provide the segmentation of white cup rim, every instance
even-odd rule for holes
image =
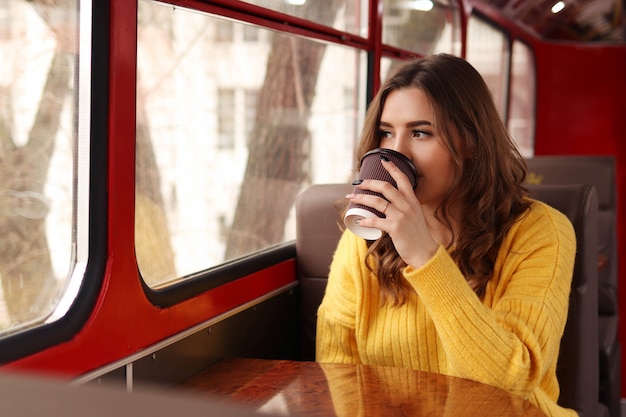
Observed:
[[[364,218],[376,218],[377,216],[373,213],[365,209],[357,207],[354,207],[347,210],[344,218],[344,222],[346,225],[354,234],[367,240],[376,240],[382,236],[382,232],[380,229],[361,226],[357,223]]]

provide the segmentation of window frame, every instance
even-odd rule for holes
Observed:
[[[84,183],[80,182],[75,185],[74,198],[87,198],[89,202],[82,202],[78,205],[88,205],[87,213],[81,213],[82,207],[73,216],[80,215],[85,222],[75,226],[87,241],[79,236],[79,261],[76,265],[71,283],[62,296],[63,305],[59,306],[52,316],[41,324],[0,337],[0,364],[7,363],[71,339],[84,325],[91,315],[102,286],[107,259],[108,235],[108,194],[107,190],[109,81],[109,40],[110,16],[108,3],[79,0],[79,37],[80,51],[78,83],[78,108],[85,110],[87,119],[80,122],[77,141],[88,140],[88,166],[80,169],[90,174]],[[76,194],[85,191],[78,186],[88,188],[88,197]]]
[[[218,0],[210,4],[193,0],[158,0],[162,3],[178,6],[208,14],[234,20],[243,24],[247,23],[267,29],[363,51],[368,55],[365,86],[367,91],[365,95],[367,104],[371,101],[381,82],[381,59],[388,58],[407,60],[421,55],[417,52],[406,50],[390,45],[382,43],[382,18],[383,12],[377,5],[376,1],[366,2],[369,9],[369,29],[366,37],[362,37],[294,16],[257,6],[253,4],[238,1],[234,8],[232,0]],[[286,242],[237,259],[180,277],[163,287],[150,287],[142,277],[141,284],[147,298],[155,305],[162,308],[174,305],[198,294],[236,280],[272,266],[296,258],[295,242]],[[461,1],[454,0],[455,5],[454,12],[458,14],[453,23],[457,25],[454,29],[462,33],[458,40],[463,41],[464,21]]]

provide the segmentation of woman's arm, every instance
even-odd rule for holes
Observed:
[[[358,242],[350,232],[345,232],[340,240],[332,262],[325,294],[322,302],[318,310],[316,342],[316,361],[320,362],[341,363],[360,363],[355,334],[356,292],[353,275],[355,272],[353,258],[358,255],[356,246]]]
[[[542,204],[534,204],[533,208],[511,230],[503,243],[495,267],[495,275],[488,287],[484,302],[480,300],[467,284],[454,262],[442,247],[428,263],[418,270],[406,267],[405,276],[426,306],[433,320],[447,356],[448,373],[486,383],[526,397],[536,388],[548,369],[556,366],[560,341],[567,317],[567,310],[575,253],[575,235],[571,224],[564,215]]]

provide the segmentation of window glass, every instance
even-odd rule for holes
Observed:
[[[535,102],[536,88],[534,56],[530,47],[517,40],[513,42],[512,55],[511,78],[511,93],[509,97],[509,115],[508,126],[522,153],[526,157],[532,157],[534,153],[535,113]]]
[[[76,200],[75,187],[88,183],[88,176],[77,178],[75,160],[80,165],[85,164],[84,151],[88,151],[89,125],[89,69],[78,72],[79,53],[85,53],[85,63],[89,63],[89,25],[86,29],[85,41],[78,42],[79,1],[45,2],[14,0],[0,2],[0,136],[0,334],[8,334],[62,317],[73,300],[73,278],[81,281],[87,254],[86,237],[87,221],[74,220],[77,213],[85,213],[88,197],[86,193]],[[85,100],[78,100],[79,87]],[[87,4],[80,12],[89,14]],[[88,167],[84,166],[81,170],[88,175]]]
[[[226,43],[234,41],[234,27],[231,21],[224,20],[217,23],[215,29],[215,41],[218,42],[226,42]]]
[[[328,26],[341,31],[348,32],[363,37],[367,37],[368,19],[368,0],[310,0],[243,0],[245,2],[290,15]]]
[[[233,149],[235,145],[235,114],[237,111],[235,100],[235,89],[231,88],[218,88],[217,107],[217,111],[218,115],[217,119],[218,125],[218,148],[223,149]]]
[[[380,79],[381,85],[388,79],[395,74],[398,69],[407,62],[406,60],[396,59],[397,58],[382,57],[380,63]]]
[[[508,39],[502,31],[491,25],[475,15],[471,15],[468,21],[467,30],[467,59],[482,75],[489,87],[493,96],[501,116],[503,120],[506,120],[508,88],[509,60],[510,43]]]
[[[138,264],[143,279],[152,287],[162,287],[181,278],[294,239],[293,205],[296,194],[311,183],[346,182],[352,177],[354,147],[365,110],[365,52],[275,32],[259,27],[252,31],[243,23],[232,21],[233,41],[225,43],[217,32],[224,19],[150,1],[139,1],[137,100],[136,206],[135,243]],[[257,41],[251,43],[244,33],[257,33]]]
[[[244,101],[245,115],[244,117],[245,135],[246,138],[250,138],[253,133],[255,122],[257,103],[258,105],[258,89],[246,89],[244,92]]]
[[[383,28],[383,43],[425,55],[436,53],[445,52],[459,55],[461,50],[460,25],[460,17],[457,0],[383,0],[384,5]]]

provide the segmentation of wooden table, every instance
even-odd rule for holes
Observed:
[[[373,416],[409,416],[450,417],[467,416],[546,417],[539,409],[521,398],[499,389],[472,381],[431,373],[398,368],[356,365],[322,364],[311,362],[232,358],[222,360],[177,386],[204,394],[212,398],[222,398],[225,403],[235,402],[277,416],[336,416],[340,417]]]

